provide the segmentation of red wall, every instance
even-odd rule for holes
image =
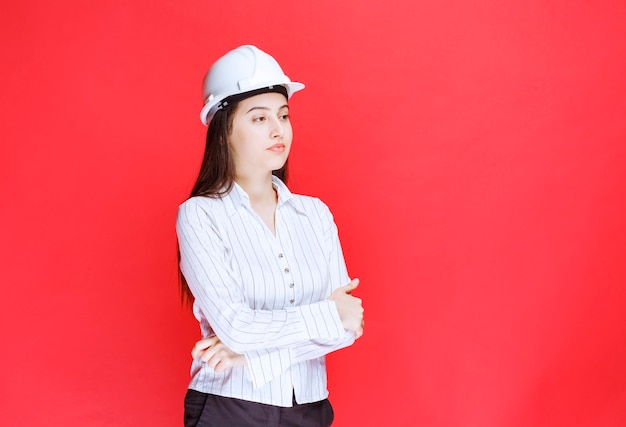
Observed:
[[[178,304],[174,223],[177,205],[186,198],[200,162],[205,128],[199,123],[200,81],[211,62],[232,47],[251,42],[277,57],[290,77],[308,84],[291,102],[296,136],[292,160],[292,189],[321,197],[335,212],[351,274],[363,279],[358,294],[365,299],[367,333],[355,346],[329,357],[331,397],[336,409],[336,426],[626,426],[626,3],[620,0],[442,1],[363,1],[267,2],[150,1],[50,2],[28,0],[4,4],[0,16],[1,45],[0,210],[2,297],[0,303],[0,424],[31,426],[180,426],[192,344],[197,336],[196,323]]]

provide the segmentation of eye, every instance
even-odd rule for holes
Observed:
[[[253,118],[253,122],[257,122],[260,123],[265,121],[266,119],[266,117],[264,116],[254,116]]]
[[[282,121],[288,121],[289,119],[289,115],[290,114],[287,113],[279,115],[279,119]]]

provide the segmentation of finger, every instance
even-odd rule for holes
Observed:
[[[226,370],[230,368],[230,360],[227,358],[220,360],[220,362],[214,368],[217,373],[222,373],[226,371]]]
[[[342,288],[345,292],[349,294],[350,293],[359,286],[359,280],[358,278],[354,278],[350,283],[346,285]]]
[[[202,353],[204,350],[204,346],[199,343],[201,342],[197,342],[193,347],[191,353],[192,358],[195,359],[199,357]]]
[[[359,339],[363,334],[363,328],[361,327],[362,328],[358,328],[355,332],[355,339]]]
[[[216,345],[206,350],[201,354],[200,359],[204,362],[210,364],[211,359],[214,358],[215,354],[217,353],[219,349]]]
[[[214,369],[217,372],[222,372],[226,368],[221,366],[228,360],[228,354],[224,352],[223,348],[219,347],[221,348],[216,349],[216,350],[211,358],[207,361],[207,365]]]
[[[206,338],[196,342],[192,350],[191,354],[194,359],[198,358],[204,351],[211,347],[215,345],[219,340],[216,335],[208,338]]]
[[[220,361],[219,353],[215,351],[213,351],[212,353],[211,351],[211,356],[205,360],[206,364],[210,367],[214,369],[216,368]]]
[[[206,343],[211,339],[203,339],[197,342],[196,342],[192,348],[191,354],[194,359],[198,357],[206,348],[210,346],[211,345]]]

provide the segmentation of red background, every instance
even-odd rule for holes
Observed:
[[[362,278],[358,294],[365,299],[367,329],[361,341],[329,358],[331,398],[336,410],[336,426],[626,426],[626,4],[622,0],[422,1],[209,2],[196,0],[150,1],[50,2],[28,0],[3,3],[0,18],[2,70],[0,157],[2,294],[0,312],[0,424],[31,426],[181,426],[183,396],[188,379],[189,351],[199,332],[193,318],[178,305],[174,222],[177,205],[187,197],[201,159],[205,130],[199,120],[201,78],[213,60],[240,44],[253,43],[275,56],[292,79],[307,83],[307,89],[292,98],[292,114],[296,135],[292,161],[292,190],[321,197],[335,213],[351,275]]]

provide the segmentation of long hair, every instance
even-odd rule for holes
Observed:
[[[233,118],[238,102],[230,102],[227,106],[217,111],[210,122],[207,133],[204,155],[198,176],[191,192],[190,197],[200,196],[214,198],[221,198],[232,190],[235,174],[235,169],[228,141],[232,128]],[[180,249],[178,253],[179,269],[179,285],[182,304],[191,306],[194,300],[193,296],[185,278],[180,269]],[[271,172],[286,184],[288,177],[288,160],[281,169]]]

